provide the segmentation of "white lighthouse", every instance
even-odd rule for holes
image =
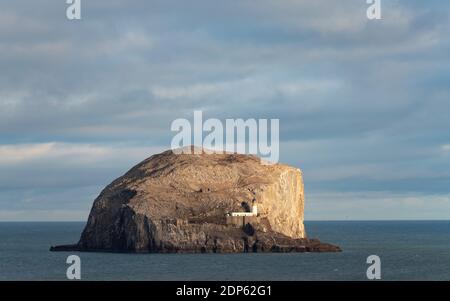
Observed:
[[[257,205],[255,201],[253,199],[252,210],[252,214],[253,216],[257,216],[258,215],[257,210]]]

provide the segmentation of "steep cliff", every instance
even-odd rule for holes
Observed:
[[[274,251],[278,252],[299,251],[339,251],[338,247],[306,238],[303,222],[304,210],[304,192],[302,174],[299,169],[280,164],[270,165],[262,164],[257,156],[234,154],[175,154],[170,150],[146,159],[106,187],[95,200],[86,226],[77,245],[51,247],[53,251],[66,250],[148,252],[217,252]],[[258,215],[249,219],[240,226],[227,223],[227,212],[247,212],[253,203],[257,205]]]

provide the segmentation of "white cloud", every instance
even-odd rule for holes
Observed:
[[[4,58],[8,58],[12,56],[16,58],[21,57],[33,58],[38,59],[43,59],[44,57],[48,59],[64,59],[72,48],[72,43],[67,40],[58,40],[56,41],[39,41],[32,43],[17,44],[5,43],[0,43],[0,53]]]
[[[37,163],[45,161],[60,165],[71,164],[83,164],[98,163],[108,161],[123,160],[123,157],[130,161],[135,160],[142,160],[163,148],[159,147],[145,147],[141,146],[137,147],[121,145],[104,145],[86,144],[64,143],[50,142],[52,143],[25,144],[11,145],[0,145],[0,166],[7,166],[33,163]]]
[[[27,16],[21,16],[14,12],[10,11],[0,11],[0,35],[8,35],[16,33],[23,33],[23,32],[36,34],[45,32],[50,28],[41,20],[30,18]],[[2,10],[5,8],[2,6]]]
[[[105,55],[120,55],[125,56],[130,54],[136,51],[145,50],[147,51],[152,49],[155,45],[155,41],[151,38],[150,34],[142,31],[134,30],[124,32],[116,37],[108,38],[93,42],[93,44],[85,45],[89,47],[83,47],[84,55],[91,57],[96,57],[100,54]]]
[[[230,81],[210,82],[206,81],[188,85],[175,85],[167,86],[157,85],[150,87],[151,93],[158,98],[170,100],[179,99],[199,100],[210,99],[226,99],[228,104],[234,102],[242,104],[242,99],[248,99],[254,101],[262,100],[268,97],[278,97],[281,93],[283,97],[297,98],[296,101],[300,101],[299,97],[306,97],[313,93],[333,93],[345,84],[343,80],[333,79],[310,78],[298,79],[293,78],[276,80],[262,76],[255,76],[249,77],[245,77],[241,79]],[[312,103],[309,105],[318,105]]]
[[[188,98],[202,98],[210,95],[219,93],[225,89],[230,85],[226,83],[201,83],[197,84],[182,86],[157,86],[151,87],[152,94],[159,98],[163,99],[167,99]]]
[[[315,92],[322,92],[326,91],[329,93],[333,93],[337,89],[343,86],[344,82],[342,80],[332,79],[334,80],[328,79],[306,79],[302,80],[292,81],[280,84],[277,88],[280,92],[284,93],[290,96],[301,96],[306,93]]]
[[[4,145],[0,145],[0,164],[4,165],[8,165],[51,158],[74,157],[94,159],[109,154],[110,150],[108,148],[88,145],[57,143],[41,143],[39,144]]]
[[[378,220],[401,219],[415,219],[419,220],[428,219],[444,219],[446,220],[450,218],[450,194],[425,194],[403,193],[361,191],[348,192],[330,191],[332,192],[312,193],[306,192],[306,203],[305,215],[307,220],[328,220],[332,219],[345,220]]]
[[[443,146],[442,144],[441,149],[446,152],[449,151],[450,151],[450,144],[446,144],[444,145]]]
[[[0,146],[0,164],[13,164],[39,158],[43,156],[48,155],[50,151],[54,148],[55,143],[43,143],[45,144],[25,145],[4,145]]]
[[[59,209],[37,210],[0,210],[0,221],[4,222],[7,221],[86,221],[89,214],[89,209],[91,208],[87,208],[83,210],[73,210]]]

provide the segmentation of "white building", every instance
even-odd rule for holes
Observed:
[[[253,202],[252,209],[252,211],[250,212],[231,212],[230,216],[257,216],[257,206],[256,202]]]

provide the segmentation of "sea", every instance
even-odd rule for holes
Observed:
[[[367,269],[373,264],[366,261],[370,255],[377,255],[380,259],[381,280],[389,281],[398,280],[450,280],[450,221],[310,221],[305,223],[307,233],[309,237],[339,245],[344,251],[340,253],[253,253],[229,254],[140,254],[73,252],[49,252],[50,245],[77,243],[85,222],[0,222],[0,280],[66,280],[66,271],[70,265],[65,262],[69,255],[78,255],[81,260],[81,280],[216,280],[220,281],[235,280],[355,280],[360,281],[367,280]]]

